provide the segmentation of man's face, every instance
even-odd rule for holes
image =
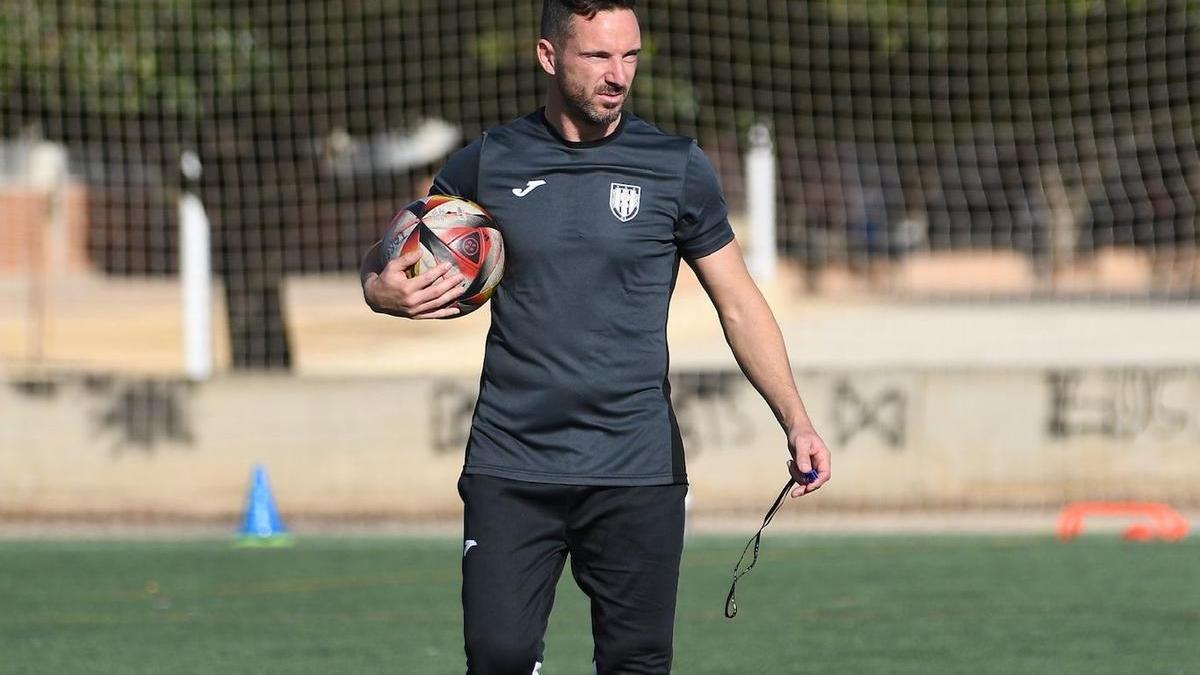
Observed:
[[[599,126],[610,124],[618,118],[635,75],[641,43],[639,26],[634,12],[624,9],[600,11],[590,20],[577,15],[572,18],[573,31],[557,50],[556,68],[554,80],[562,94],[569,112],[581,120]]]

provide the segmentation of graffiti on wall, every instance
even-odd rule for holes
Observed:
[[[739,388],[747,386],[744,376],[738,371],[723,372],[692,372],[680,373],[672,377],[672,403],[684,442],[692,455],[706,448],[725,447],[753,441],[755,428],[738,405]],[[448,454],[461,452],[467,443],[477,392],[474,386],[455,378],[434,381],[432,389],[430,428],[431,443],[435,454]]]
[[[190,418],[190,385],[183,381],[151,380],[123,380],[109,379],[95,383],[91,389],[98,403],[93,418],[100,435],[110,438],[114,452],[133,450],[149,453],[164,442],[191,445],[193,440]]]
[[[1194,413],[1186,406],[1175,402],[1171,394],[1186,385],[1185,371],[1168,369],[1139,369],[1129,368],[1097,371],[1055,370],[1047,372],[1045,381],[1049,390],[1048,435],[1052,440],[1065,440],[1090,437],[1117,440],[1131,440],[1146,438],[1161,441],[1171,440],[1186,433]]]
[[[848,447],[852,440],[861,436],[873,436],[883,441],[888,448],[901,451],[907,443],[908,394],[901,388],[889,385],[875,391],[868,391],[863,385],[852,382],[848,379],[840,379],[834,382],[833,397],[833,423],[836,442],[839,447]]]
[[[449,379],[434,380],[431,397],[431,410],[430,435],[432,447],[435,454],[461,453],[467,443],[477,392],[474,386],[468,386],[461,381]]]
[[[706,448],[729,448],[752,443],[755,437],[755,426],[739,405],[739,392],[749,385],[740,371],[694,371],[678,373],[671,378],[671,399],[681,435],[690,455],[695,456]]]
[[[28,398],[51,404],[61,396],[81,393],[86,403],[82,407],[90,419],[96,436],[110,444],[114,453],[132,451],[151,453],[165,443],[191,445],[194,441],[191,417],[192,385],[185,381],[138,378],[125,378],[107,375],[86,374],[82,376],[19,380],[12,384],[13,390]]]

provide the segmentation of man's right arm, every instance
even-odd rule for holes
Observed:
[[[449,318],[459,314],[457,307],[450,306],[462,293],[462,275],[448,263],[444,263],[410,279],[405,271],[419,260],[420,253],[412,252],[388,261],[381,260],[378,241],[364,255],[360,268],[360,279],[365,301],[373,311],[399,317],[419,319]],[[483,138],[481,137],[452,155],[434,179],[430,193],[452,195],[474,200]]]
[[[385,264],[380,260],[378,241],[367,252],[360,267],[360,277],[365,302],[374,312],[412,319],[430,319],[449,318],[460,314],[458,307],[450,305],[463,293],[461,273],[448,263],[443,263],[412,278],[408,277],[406,270],[420,260],[420,253],[415,251],[396,257]]]

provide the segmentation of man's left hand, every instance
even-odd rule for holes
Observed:
[[[797,485],[791,492],[791,497],[796,498],[815,491],[830,479],[830,451],[815,430],[810,427],[789,433],[788,438],[789,450],[793,458],[788,464],[788,469]],[[815,469],[818,475],[816,480],[807,483],[804,474]]]

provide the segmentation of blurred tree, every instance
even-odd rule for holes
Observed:
[[[170,0],[159,2],[98,2],[82,0],[1,0],[0,13],[0,133],[35,133],[71,147],[99,146],[106,161],[134,163],[159,171],[165,186],[178,186],[177,161],[183,149],[199,150],[205,170],[202,189],[214,226],[218,270],[225,289],[234,365],[239,368],[273,368],[290,366],[290,353],[279,296],[281,271],[277,253],[262,245],[278,234],[278,224],[266,222],[273,190],[261,179],[272,172],[264,164],[278,151],[264,121],[288,116],[289,99],[279,91],[286,75],[281,58],[256,31],[248,12],[231,3]],[[117,172],[136,171],[138,167],[122,166]]]
[[[382,222],[435,166],[400,170],[378,167],[349,177],[329,169],[341,153],[351,152],[372,135],[413,126],[428,117],[452,121],[468,139],[539,104],[546,84],[532,61],[541,1],[488,2],[425,0],[0,0],[0,135],[38,132],[70,146],[91,144],[157,167],[168,185],[178,185],[175,164],[182,149],[197,149],[204,163],[203,195],[214,221],[217,266],[224,284],[236,367],[285,368],[291,359],[279,295],[283,272],[351,270]],[[942,185],[926,178],[988,160],[1019,183],[1029,162],[1056,162],[1068,184],[1089,171],[1112,183],[1128,172],[1103,161],[1104,144],[1127,138],[1165,152],[1196,137],[1200,84],[1200,0],[821,0],[665,0],[640,5],[645,53],[631,101],[634,111],[674,133],[732,140],[735,152],[749,123],[765,119],[775,130],[782,166],[821,165],[812,148],[884,146],[904,169],[902,193],[919,196]],[[784,184],[782,217],[801,228],[808,199],[802,189]],[[974,215],[969,208],[948,224],[947,245],[973,244]],[[986,222],[983,245],[1012,245]]]

